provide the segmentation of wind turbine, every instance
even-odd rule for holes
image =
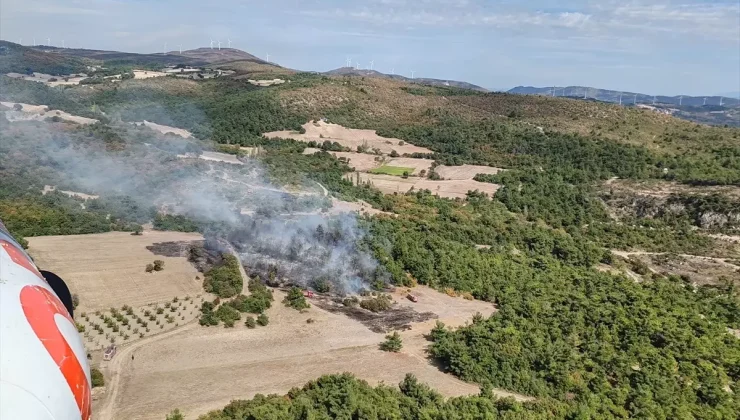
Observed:
[[[587,99],[587,89],[588,88],[584,87],[584,100]]]
[[[374,62],[374,60],[371,60],[370,63],[370,70],[373,70]]]
[[[18,44],[21,45],[22,45],[22,38],[19,38],[19,40]]]
[[[214,42],[211,38],[210,43],[210,48],[213,49],[213,46]]]
[[[359,62],[356,62],[356,70],[359,70],[360,69],[360,65]]]
[[[65,41],[64,40],[60,41],[62,42],[62,47],[63,49],[66,48],[65,45]]]
[[[682,94],[679,98],[679,106],[682,106],[682,100],[683,96]]]
[[[657,96],[654,95],[652,103],[652,105],[655,105],[656,104],[656,100]]]
[[[47,38],[47,46],[51,46],[51,43],[50,38]]]
[[[33,40],[33,44],[31,44],[35,47],[36,46],[36,42],[34,37]]]
[[[228,48],[231,48],[231,43],[232,41],[228,38],[227,37],[228,44]]]
[[[410,71],[411,75],[411,79],[415,79],[414,78],[415,71],[412,70]]]
[[[721,95],[720,100],[720,104],[718,105],[723,106],[723,98]]]
[[[703,100],[703,106],[706,106],[707,99],[706,96]]]
[[[221,42],[219,39],[218,44],[218,49],[220,52],[221,48]]]
[[[639,95],[635,94],[634,97],[634,99],[633,104],[636,105],[637,96]]]
[[[269,53],[266,53],[266,62],[270,63],[268,62],[270,62],[269,57]]]
[[[622,97],[623,93],[621,92],[620,91],[619,100],[619,104],[621,107],[622,103]]]
[[[182,44],[180,44],[178,45],[179,49],[179,53],[182,54]]]

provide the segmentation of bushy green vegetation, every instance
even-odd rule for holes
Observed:
[[[220,262],[205,273],[204,288],[206,292],[214,294],[222,298],[229,298],[237,295],[243,286],[243,280],[239,268],[239,262],[233,255],[227,254],[223,254]]]
[[[250,294],[249,296],[239,295],[227,304],[239,311],[256,314],[260,314],[271,307],[271,302],[274,300],[272,292],[258,279],[250,279],[248,287]]]
[[[349,374],[324,376],[308,383],[302,388],[293,388],[286,396],[274,395],[266,396],[259,394],[250,400],[235,400],[223,409],[201,416],[198,420],[278,419],[282,420],[321,419],[400,419],[457,420],[480,419],[516,419],[520,420],[562,418],[562,404],[550,401],[521,404],[509,399],[496,399],[486,392],[479,396],[461,397],[446,400],[438,393],[409,374],[396,388],[383,384],[373,387]]]
[[[300,311],[301,310],[309,308],[310,304],[307,303],[305,298],[301,289],[297,287],[291,287],[285,297],[283,303],[288,307],[290,307]]]
[[[678,418],[686,415],[697,418],[732,418],[738,411],[738,399],[723,387],[736,387],[738,379],[737,361],[740,356],[740,342],[724,330],[729,320],[703,297],[697,298],[688,285],[677,278],[658,278],[642,284],[623,278],[564,268],[556,276],[539,274],[535,268],[528,275],[529,279],[511,289],[512,295],[497,297],[502,310],[496,315],[455,331],[436,334],[432,354],[443,362],[447,368],[464,379],[506,388],[536,396],[547,396],[570,401],[573,414],[608,418],[619,417]],[[704,289],[713,299],[717,298],[716,294]],[[733,305],[735,311],[740,310],[736,300]]]
[[[102,373],[99,369],[95,368],[91,368],[90,375],[91,373],[91,381],[92,381],[91,385],[93,388],[105,386],[105,381],[104,377]]]
[[[407,176],[414,172],[413,168],[383,165],[383,166],[371,170],[368,172],[375,174],[384,174],[397,176],[401,176],[405,174]]]
[[[384,351],[391,352],[399,352],[402,348],[402,340],[398,332],[393,332],[393,333],[385,336],[385,340],[380,345],[380,349]]]
[[[195,222],[184,216],[180,215],[171,215],[155,214],[153,225],[156,230],[188,232],[195,232],[199,231],[199,225]]]

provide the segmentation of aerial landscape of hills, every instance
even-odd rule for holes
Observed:
[[[740,136],[737,99],[726,97],[656,96],[586,87],[519,87],[497,93],[463,81],[407,77],[345,67],[325,72],[288,68],[234,48],[203,48],[154,54],[23,46],[0,41],[0,218],[39,268],[63,276],[76,302],[74,325],[84,346],[83,361],[91,366],[93,419],[188,419],[204,420],[283,419],[487,419],[738,418],[740,403]]]

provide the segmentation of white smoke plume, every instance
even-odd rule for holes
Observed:
[[[373,281],[385,281],[385,276],[369,252],[362,247],[364,234],[354,214],[326,215],[320,209],[327,206],[328,198],[312,183],[316,191],[307,189],[299,194],[288,192],[268,182],[264,169],[258,160],[242,158],[244,165],[239,165],[181,157],[187,153],[196,157],[202,143],[164,135],[120,122],[113,127],[119,138],[112,142],[102,142],[95,135],[90,139],[79,133],[63,134],[50,124],[37,122],[5,124],[0,125],[0,142],[11,142],[32,165],[39,165],[55,175],[53,180],[69,189],[99,195],[104,199],[110,196],[126,196],[142,207],[156,206],[161,212],[183,215],[194,220],[213,223],[217,228],[212,230],[230,241],[240,253],[248,271],[266,274],[270,271],[282,281],[307,287],[326,286],[338,293],[354,293],[366,287]]]

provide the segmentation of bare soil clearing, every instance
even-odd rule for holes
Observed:
[[[252,85],[265,87],[269,86],[282,84],[286,81],[282,79],[260,80],[247,79],[248,83],[252,84]]]
[[[446,180],[471,180],[478,174],[497,174],[505,169],[479,165],[472,165],[450,166],[441,165],[435,168],[435,172],[442,178]]]
[[[156,71],[134,70],[133,71],[135,80],[136,79],[146,79],[150,78],[157,77],[167,76],[167,73],[163,72]]]
[[[132,123],[136,125],[142,124],[150,128],[163,134],[171,133],[180,136],[184,138],[189,138],[193,135],[187,130],[155,123],[144,120],[143,122],[138,122]]]
[[[208,151],[203,151],[200,155],[196,156],[194,154],[182,155],[178,155],[178,158],[188,159],[191,158],[197,158],[210,161],[224,162],[225,163],[240,165],[244,165],[244,162],[240,161],[235,155],[225,153]]]
[[[79,192],[64,190],[58,190],[60,192],[70,197],[74,197],[79,198],[86,200],[99,198],[98,195],[87,194]],[[56,186],[45,185],[43,190],[41,191],[44,196],[50,192],[57,191]]]
[[[36,72],[31,75],[16,73],[8,73],[6,76],[13,78],[42,83],[51,87],[69,85],[78,85],[80,81],[85,79],[89,76],[81,75],[56,76]]]
[[[268,326],[250,330],[243,326],[243,321],[231,330],[221,327],[203,328],[191,324],[170,335],[143,340],[123,349],[113,362],[116,374],[110,382],[113,389],[99,404],[103,408],[100,419],[161,419],[174,407],[178,407],[190,417],[220,408],[233,399],[250,398],[256,394],[282,393],[324,374],[350,372],[372,383],[384,382],[392,385],[400,382],[406,373],[412,373],[447,396],[474,394],[478,392],[478,385],[466,383],[440,371],[428,361],[424,350],[429,342],[423,337],[434,324],[433,320],[412,325],[411,330],[403,331],[404,349],[398,354],[383,352],[377,348],[384,334],[374,333],[357,321],[340,314],[333,314],[313,306],[305,312],[298,312],[281,305],[283,293],[276,290],[274,306],[266,312],[271,319]],[[418,312],[433,311],[446,325],[460,325],[476,312],[491,314],[495,309],[490,303],[454,298],[425,287],[417,287],[412,290],[419,298],[418,304],[406,300],[406,289],[396,291],[393,295],[398,305]],[[498,390],[498,395],[528,398]],[[136,355],[132,363],[129,352]]]
[[[369,183],[385,193],[397,193],[402,194],[407,192],[412,189],[418,190],[427,189],[441,197],[452,198],[465,198],[468,191],[478,190],[492,196],[500,186],[496,184],[479,182],[474,180],[449,180],[435,181],[424,178],[410,177],[406,179],[396,176],[362,173],[358,173],[361,182],[365,183]],[[357,174],[348,174],[346,177],[356,183]]]
[[[666,272],[678,275],[686,275],[690,277],[692,281],[698,284],[716,284],[719,277],[724,276],[740,285],[740,267],[729,262],[722,258],[700,256],[685,254],[674,254],[643,252],[630,252],[613,250],[612,253],[625,258],[636,258],[645,263],[652,272],[658,273],[662,273]]]
[[[374,169],[382,165],[383,165],[383,156],[353,152],[335,152],[331,151],[330,153],[338,159],[346,159],[348,162],[348,166],[358,171],[362,172]],[[307,155],[311,155],[321,151],[319,148],[305,148],[303,154]]]
[[[344,146],[354,150],[359,146],[367,145],[370,149],[377,148],[384,154],[390,154],[394,149],[398,154],[427,153],[432,153],[431,150],[406,143],[399,139],[382,137],[378,135],[375,130],[371,130],[349,129],[337,124],[333,124],[321,121],[317,122],[309,122],[303,125],[306,131],[304,135],[293,131],[281,131],[264,133],[263,135],[269,138],[274,137],[294,139],[298,141],[308,142],[313,141],[320,143],[327,141],[336,142]]]
[[[186,258],[157,256],[146,248],[154,243],[173,241],[195,241],[204,239],[198,234],[173,232],[146,231],[140,237],[124,232],[115,232],[86,235],[29,237],[29,251],[40,268],[55,272],[66,281],[71,291],[81,297],[79,310],[88,312],[126,305],[138,307],[157,302],[166,302],[177,296],[193,296],[202,293],[202,281],[195,279],[199,274]],[[156,259],[165,261],[165,271],[147,274],[143,268]]]
[[[691,186],[674,182],[653,180],[647,181],[642,181],[624,180],[616,178],[611,178],[604,183],[610,189],[616,192],[624,192],[658,198],[666,198],[672,194],[692,194],[705,195],[715,193],[724,195],[731,198],[740,199],[740,187],[734,186]]]
[[[23,108],[19,111],[14,111],[15,102],[0,102],[4,106],[10,108],[5,114],[6,119],[11,122],[26,121],[44,121],[48,118],[58,117],[60,120],[72,122],[83,125],[96,123],[99,120],[74,115],[58,110],[51,110],[47,105],[34,105],[19,103]]]

